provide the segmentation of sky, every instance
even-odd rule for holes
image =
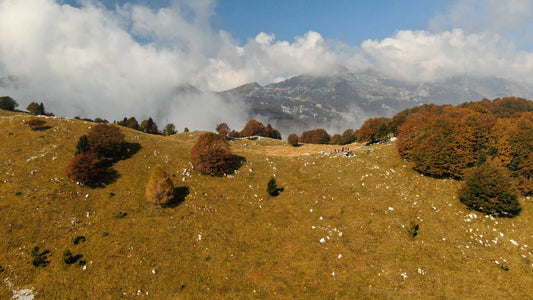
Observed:
[[[353,1],[285,0],[154,0],[0,0],[0,77],[13,76],[17,82],[0,86],[0,94],[13,96],[24,108],[31,101],[44,101],[49,110],[65,116],[103,117],[114,121],[131,115],[141,119],[153,116],[161,125],[171,121],[179,128],[183,126],[211,130],[220,122],[228,122],[231,127],[240,128],[246,120],[246,108],[240,100],[224,101],[209,91],[221,91],[251,82],[266,84],[279,81],[299,74],[332,75],[342,67],[354,72],[373,70],[391,78],[416,82],[435,81],[455,76],[494,76],[533,83],[533,0],[436,0],[432,1],[412,0]],[[176,96],[175,89],[190,84],[196,86],[204,92]]]

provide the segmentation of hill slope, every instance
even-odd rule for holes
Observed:
[[[0,239],[0,298],[10,298],[17,290],[30,289],[37,298],[81,298],[104,299],[140,296],[152,298],[306,298],[350,298],[491,297],[531,298],[533,294],[527,287],[533,283],[533,252],[528,245],[533,245],[531,200],[521,199],[524,209],[519,217],[512,219],[493,219],[468,211],[455,197],[459,182],[428,178],[418,174],[400,159],[393,143],[365,147],[350,145],[356,155],[351,157],[317,153],[332,150],[333,146],[307,145],[293,149],[284,142],[267,139],[233,141],[234,153],[246,158],[246,163],[234,174],[223,177],[204,176],[190,169],[189,152],[199,133],[186,133],[168,137],[149,135],[123,128],[127,141],[142,145],[139,152],[113,166],[118,173],[116,180],[103,188],[92,189],[71,183],[64,174],[64,168],[72,157],[78,137],[86,133],[93,123],[59,118],[47,118],[49,130],[33,131],[22,123],[29,116],[1,112],[0,153]],[[173,208],[158,208],[144,200],[144,190],[151,166],[162,164],[181,191],[190,190],[183,202]],[[49,266],[37,268],[30,264],[30,250],[35,246],[50,250]],[[64,249],[83,256],[87,266],[67,265],[61,260]],[[266,183],[273,175],[285,191],[273,198],[266,193]],[[417,237],[411,238],[406,229],[413,220],[421,226]],[[71,240],[77,236],[84,236],[87,240],[75,246]]]

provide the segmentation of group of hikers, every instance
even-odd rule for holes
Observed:
[[[335,149],[330,152],[330,154],[341,153],[342,153],[346,156],[350,156],[352,152],[351,152],[350,148],[346,147],[342,147],[342,149],[338,150],[340,149]]]

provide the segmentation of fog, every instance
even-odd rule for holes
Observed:
[[[495,76],[520,80],[533,80],[533,54],[529,51],[531,44],[533,5],[527,0],[510,2],[463,0],[454,1],[448,10],[428,21],[428,29],[420,31],[401,29],[382,40],[367,40],[358,45],[346,45],[339,41],[326,40],[319,32],[308,31],[290,41],[276,39],[276,34],[259,32],[241,45],[226,31],[213,32],[208,20],[215,13],[216,1],[172,1],[169,7],[154,10],[143,5],[127,4],[109,9],[95,1],[82,1],[81,7],[73,7],[55,0],[0,0],[0,79],[0,94],[14,97],[23,109],[32,101],[43,102],[48,110],[60,116],[102,117],[111,121],[134,116],[140,121],[152,116],[161,129],[167,123],[174,123],[180,131],[184,126],[196,130],[213,130],[217,123],[224,122],[239,130],[250,117],[247,106],[239,99],[223,100],[214,93],[254,81],[264,84],[279,81],[298,74],[323,75],[335,73],[340,65],[354,72],[373,69],[393,78],[411,81],[431,81],[458,75],[481,76]],[[359,111],[347,112],[346,123],[330,124],[330,128],[347,128],[354,116],[361,118]],[[199,90],[192,92],[182,88],[190,85]]]

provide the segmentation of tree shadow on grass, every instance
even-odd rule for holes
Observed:
[[[139,152],[142,147],[141,146],[139,143],[136,143],[124,142],[122,146],[122,151],[119,156],[118,159],[119,160],[125,160],[130,158],[134,155]]]
[[[233,172],[239,169],[246,161],[246,160],[244,157],[236,155],[233,155],[232,160],[231,169],[229,173]]]
[[[30,128],[34,131],[44,131],[48,130],[52,128],[51,126],[41,126],[37,127],[32,127]]]
[[[103,177],[99,180],[96,182],[88,183],[84,185],[86,186],[93,189],[100,188],[105,188],[105,186],[113,183],[117,181],[121,176],[119,173],[110,166],[109,166],[106,171]]]
[[[182,187],[178,187],[174,188],[174,198],[165,206],[168,207],[173,208],[179,206],[183,201],[184,203],[185,199],[190,192],[190,190],[188,186],[180,186]]]

